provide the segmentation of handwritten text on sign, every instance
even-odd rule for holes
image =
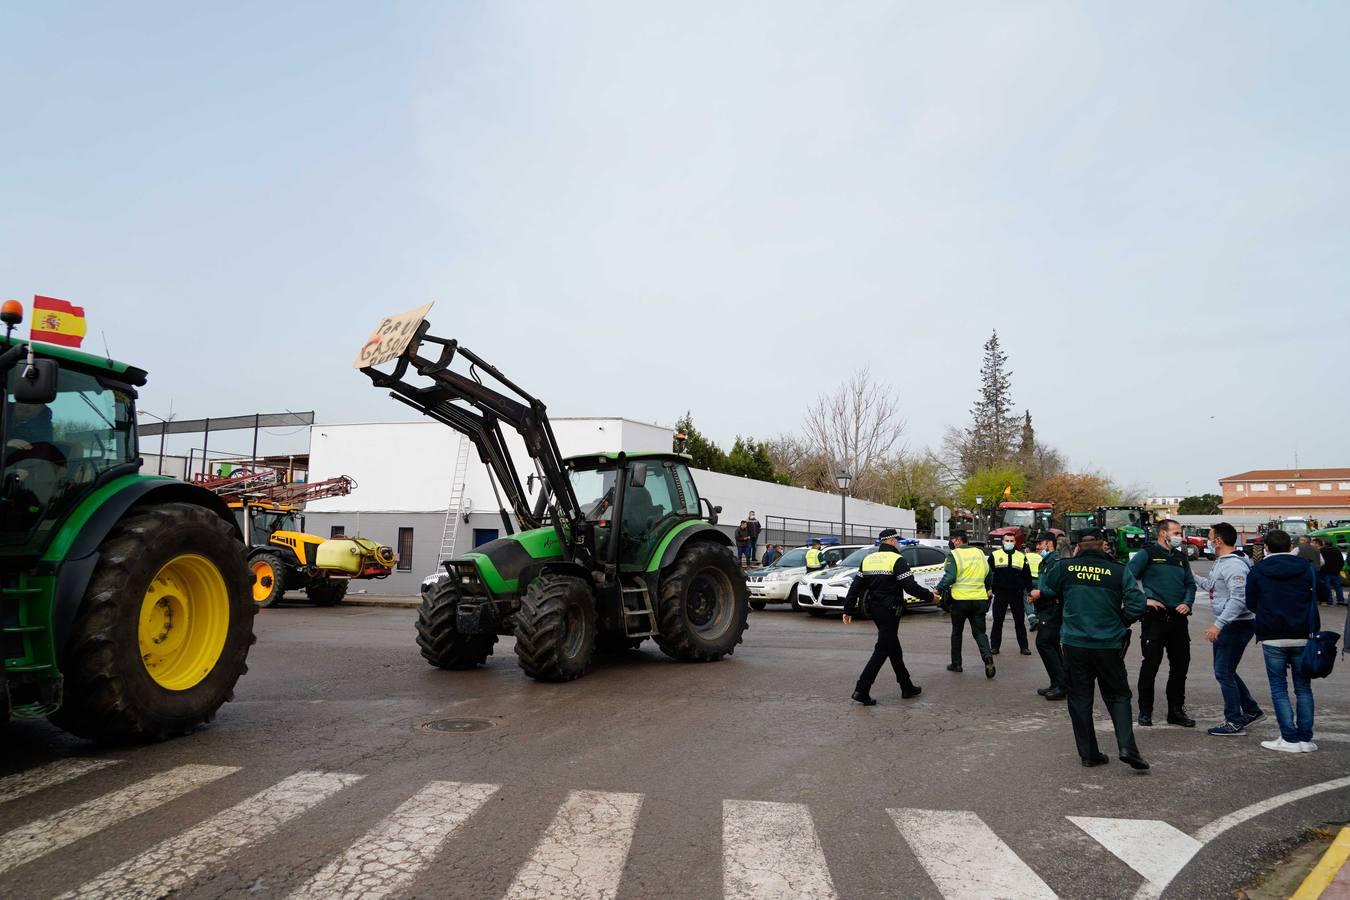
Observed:
[[[428,304],[415,310],[383,319],[375,331],[362,347],[353,366],[358,369],[380,365],[397,358],[404,352],[420,324],[434,305]]]

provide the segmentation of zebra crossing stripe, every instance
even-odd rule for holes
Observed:
[[[0,836],[0,873],[4,872],[177,798],[197,788],[238,771],[237,767],[202,765],[184,765],[43,818],[22,825]]]
[[[1164,821],[1068,816],[1069,820],[1141,875],[1150,883],[1166,885],[1183,869],[1203,846],[1201,842]]]
[[[723,888],[725,900],[787,900],[792,897],[807,900],[834,900],[837,895],[809,809],[804,804],[726,800],[723,804]]]
[[[332,898],[359,898],[363,900],[377,900],[405,888],[433,859],[449,836],[486,802],[499,785],[432,782],[396,809],[363,837],[291,895],[291,900],[328,900]]]
[[[642,798],[642,794],[574,791],[568,797],[506,892],[505,900],[612,900],[616,895],[635,829]]]
[[[974,813],[970,811],[909,809],[886,810],[945,900],[991,900],[995,898],[1016,898],[1020,900],[1055,900],[1056,895],[1045,882]]]
[[[71,758],[57,761],[26,771],[0,778],[0,803],[4,803],[74,779],[86,774],[114,765],[121,761],[113,760]]]
[[[270,835],[288,822],[343,788],[360,780],[362,776],[349,774],[302,772],[283,780],[248,799],[157,845],[62,896],[62,900],[73,898],[117,897],[121,900],[129,898],[161,898],[179,889],[204,872],[219,865],[239,850]]]

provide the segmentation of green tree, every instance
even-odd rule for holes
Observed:
[[[981,384],[979,397],[971,411],[971,422],[960,439],[960,456],[964,475],[969,476],[980,470],[1005,465],[1014,455],[1019,419],[1013,412],[1011,385],[1012,372],[1007,368],[1007,356],[1003,352],[995,330],[984,346],[984,358],[980,373]]]
[[[685,452],[692,456],[692,465],[696,468],[717,472],[725,472],[727,464],[726,455],[717,444],[704,436],[694,425],[691,412],[688,411],[675,422],[675,431],[686,436]]]
[[[777,472],[767,444],[750,438],[745,438],[738,435],[725,459],[725,473],[768,482],[786,484],[790,483],[787,475]]]
[[[1178,515],[1218,515],[1221,511],[1220,506],[1222,502],[1222,497],[1214,494],[1204,494],[1196,496],[1190,496],[1181,500],[1178,509]]]
[[[968,476],[959,489],[956,498],[960,504],[970,509],[975,509],[977,496],[983,496],[983,509],[987,512],[998,507],[998,503],[1007,500],[1025,500],[1026,482],[1026,475],[1014,465],[1004,464],[979,469]],[[1010,496],[1004,497],[1005,488],[1011,484]]]

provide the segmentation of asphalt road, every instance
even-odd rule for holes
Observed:
[[[651,647],[602,661],[582,680],[568,685],[537,685],[520,672],[505,638],[484,670],[452,674],[426,666],[412,645],[410,609],[268,609],[259,614],[251,670],[214,724],[188,737],[141,749],[100,750],[37,722],[12,725],[5,734],[0,782],[0,892],[9,898],[46,897],[80,889],[85,896],[282,897],[398,896],[439,897],[1084,897],[1225,897],[1313,826],[1350,821],[1350,707],[1344,669],[1317,685],[1319,753],[1292,755],[1261,750],[1257,741],[1276,736],[1273,715],[1244,738],[1212,738],[1202,730],[1219,719],[1220,699],[1201,632],[1211,617],[1203,607],[1193,623],[1192,709],[1201,727],[1138,729],[1141,750],[1155,768],[1137,775],[1118,762],[1088,771],[1078,763],[1064,706],[1035,696],[1045,679],[1038,657],[1020,657],[1006,638],[997,678],[987,682],[968,645],[965,674],[946,673],[948,621],[936,611],[910,615],[901,629],[908,663],[924,694],[906,702],[883,674],[877,707],[865,710],[846,699],[875,634],[871,624],[814,619],[778,608],[752,614],[745,644],[724,663],[674,664]],[[1269,703],[1259,652],[1249,652],[1241,670],[1259,700]],[[481,719],[487,729],[470,733],[429,731],[423,724],[441,719]],[[1283,794],[1309,788],[1321,790],[1285,803]]]

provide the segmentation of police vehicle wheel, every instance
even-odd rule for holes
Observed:
[[[808,608],[807,610],[810,615],[815,618],[823,618],[826,614],[824,610],[817,609],[813,608]]]
[[[803,609],[799,601],[798,594],[798,585],[794,585],[791,590],[788,598],[791,610],[795,612],[800,611]]]
[[[765,609],[768,603],[761,601],[750,601],[750,607],[755,610],[759,611]]]

